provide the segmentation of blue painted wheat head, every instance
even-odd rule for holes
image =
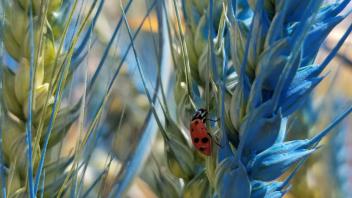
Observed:
[[[351,24],[329,55],[320,63],[315,63],[316,56],[322,44],[332,29],[348,15],[342,13],[350,1],[345,0],[330,4],[325,3],[321,0],[298,1],[294,0],[228,0],[223,2],[211,0],[207,3],[195,0],[189,1],[184,0],[183,9],[186,25],[185,40],[187,44],[187,54],[189,66],[179,67],[176,86],[184,82],[188,87],[184,89],[184,96],[179,94],[182,87],[176,87],[176,103],[185,104],[185,95],[190,94],[195,106],[206,106],[212,114],[220,117],[221,141],[223,148],[217,148],[215,153],[217,161],[216,165],[206,162],[205,166],[209,180],[215,175],[215,181],[210,183],[214,188],[213,196],[224,197],[281,197],[290,189],[289,182],[307,157],[317,150],[317,146],[321,139],[329,132],[332,127],[349,113],[351,109],[347,110],[319,134],[309,139],[286,141],[287,119],[304,104],[314,89],[325,78],[322,73],[350,33],[352,29]],[[283,182],[275,181],[289,170],[296,163],[296,168]],[[203,88],[204,92],[198,90]]]

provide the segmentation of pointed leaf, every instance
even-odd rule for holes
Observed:
[[[315,149],[288,150],[284,149],[287,152],[282,152],[278,150],[273,150],[269,149],[263,152],[256,156],[254,160],[251,164],[249,170],[251,179],[266,181],[271,181],[278,178],[290,168],[294,164],[305,157],[309,155],[315,151]]]

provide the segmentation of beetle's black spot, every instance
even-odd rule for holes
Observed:
[[[204,151],[206,149],[202,147],[198,149],[200,149],[200,151]]]
[[[199,125],[197,124],[199,123],[197,119],[195,122],[195,125]]]
[[[206,143],[210,140],[206,137],[205,137],[201,139],[202,143]]]
[[[191,132],[195,131],[193,130],[195,129],[191,128]]]
[[[199,138],[194,138],[193,142],[194,141],[196,143],[200,142],[199,141]]]

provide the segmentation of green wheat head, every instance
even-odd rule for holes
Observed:
[[[1,28],[4,47],[9,56],[17,62],[16,66],[10,65],[2,65],[3,100],[2,123],[2,149],[4,156],[4,164],[9,168],[5,170],[6,180],[6,190],[9,197],[28,194],[26,187],[29,181],[27,167],[32,165],[32,171],[38,170],[39,163],[54,106],[55,100],[55,93],[58,89],[59,75],[64,68],[64,55],[57,44],[60,39],[57,35],[63,34],[64,26],[58,22],[55,13],[59,12],[62,4],[61,0],[47,1],[41,5],[41,1],[17,0],[15,1],[2,1],[3,11],[3,22]],[[50,154],[58,155],[57,150],[51,150],[56,144],[63,143],[63,139],[68,131],[70,126],[78,116],[79,105],[75,105],[54,110],[56,120],[52,127],[50,139],[47,143],[46,159],[44,165],[46,195],[55,194],[63,183],[65,176],[64,171],[72,158],[59,159],[55,157],[50,160]],[[28,132],[31,132],[32,161],[28,160],[27,150]],[[36,185],[36,190],[43,191]],[[64,82],[66,86],[69,78]]]

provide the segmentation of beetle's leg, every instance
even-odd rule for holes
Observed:
[[[214,139],[210,133],[207,133],[214,142],[216,144],[220,147],[223,148],[223,146]]]

